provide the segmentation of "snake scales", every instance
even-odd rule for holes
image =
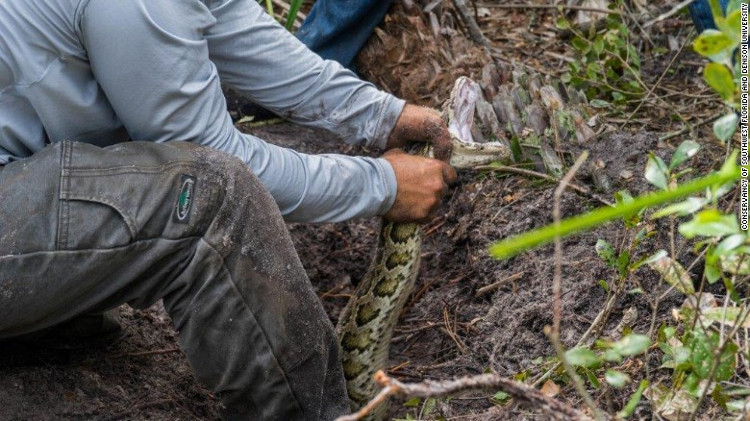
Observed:
[[[415,282],[419,266],[422,238],[420,226],[414,223],[396,223],[383,220],[378,240],[375,256],[368,270],[342,313],[337,327],[347,388],[353,408],[361,407],[377,394],[377,388],[373,381],[375,371],[386,368],[389,348],[395,325]],[[457,80],[448,101],[443,107],[442,114],[452,134],[452,155],[450,164],[456,168],[467,168],[495,161],[507,161],[510,156],[509,148],[500,142],[472,143],[471,131],[478,86],[468,78],[462,77]],[[384,405],[380,405],[380,413],[372,414],[372,418],[383,418]],[[431,154],[428,147],[424,155]]]

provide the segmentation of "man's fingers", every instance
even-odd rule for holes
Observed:
[[[454,168],[442,161],[441,160],[442,168],[442,174],[443,178],[447,185],[452,185],[456,182],[457,178],[457,174]]]
[[[446,128],[444,129],[444,133],[438,136],[432,138],[433,152],[434,157],[444,162],[449,162],[451,155],[452,149],[452,145],[450,135]]]

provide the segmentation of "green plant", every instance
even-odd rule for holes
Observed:
[[[588,30],[578,29],[567,20],[562,10],[556,23],[558,28],[571,31],[573,35],[570,44],[575,53],[575,60],[568,63],[568,71],[562,75],[563,82],[571,84],[577,88],[583,89],[589,99],[595,98],[616,103],[623,103],[628,99],[641,95],[644,90],[640,78],[640,58],[638,52],[632,42],[630,30],[618,10],[622,10],[623,0],[615,0],[608,6],[614,12],[607,15],[604,28],[598,31],[595,25],[589,25]]]
[[[289,3],[289,9],[286,18],[283,22],[286,29],[290,31],[292,30],[294,22],[298,15],[302,4],[302,0],[291,0]],[[273,4],[272,0],[258,0],[258,3],[262,5],[265,4],[266,10],[269,15],[273,17],[277,17],[274,12]],[[281,21],[282,17],[278,15],[278,19]]]
[[[718,29],[707,30],[701,33],[693,44],[694,50],[701,55],[711,60],[704,70],[704,79],[709,86],[716,91],[729,107],[735,110],[739,109],[740,99],[740,79],[741,75],[740,64],[741,60],[737,59],[740,42],[741,26],[740,0],[732,0],[727,4],[726,15],[723,14],[718,0],[710,0],[709,2]],[[727,141],[736,131],[739,116],[731,109],[726,115],[714,123],[714,134],[722,141]]]
[[[489,252],[499,258],[508,258],[528,248],[549,242],[556,238],[589,229],[620,217],[627,229],[637,228],[645,221],[668,217],[673,229],[678,220],[677,232],[693,243],[697,258],[686,268],[677,260],[673,239],[670,252],[659,250],[634,262],[632,255],[635,246],[649,231],[642,229],[630,240],[630,245],[616,250],[603,239],[596,244],[596,253],[618,273],[618,288],[638,268],[647,265],[659,274],[667,290],[649,302],[653,311],[651,334],[645,336],[629,335],[630,340],[641,344],[636,350],[645,350],[654,336],[661,355],[661,370],[670,370],[670,381],[651,385],[644,379],[618,416],[625,417],[632,414],[642,396],[647,396],[656,414],[666,419],[694,419],[702,403],[709,399],[726,411],[742,414],[748,409],[745,398],[750,395],[750,386],[728,382],[736,377],[739,363],[750,371],[750,355],[741,349],[739,332],[750,328],[750,303],[745,295],[750,282],[750,234],[740,226],[734,213],[722,200],[748,169],[737,165],[738,152],[730,153],[719,171],[690,181],[681,180],[693,170],[682,166],[701,149],[695,141],[685,141],[676,150],[668,164],[658,156],[649,154],[643,177],[658,191],[633,198],[623,192],[618,193],[616,205],[571,218],[495,244]],[[720,141],[727,142],[736,131],[738,119],[740,69],[735,55],[739,45],[740,23],[739,0],[730,1],[724,17],[716,0],[710,0],[718,29],[702,33],[694,43],[695,50],[712,61],[705,67],[704,78],[728,106],[728,113],[714,123],[714,133]],[[625,374],[606,366],[629,354],[614,350],[623,348],[621,343],[598,341],[598,350],[579,346],[567,351],[565,357],[597,389],[597,374],[606,369],[604,379],[613,387],[624,386],[629,379]],[[656,313],[661,297],[674,289],[686,297],[685,303],[673,312],[676,322],[672,325],[665,323],[655,332]],[[706,286],[720,282],[727,294],[721,300],[705,291]],[[697,277],[690,269],[702,262],[703,272]],[[612,288],[605,280],[599,283],[609,294]],[[662,207],[655,211],[648,208]]]

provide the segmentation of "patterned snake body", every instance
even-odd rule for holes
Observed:
[[[407,298],[413,289],[419,268],[422,239],[421,230],[417,223],[396,223],[383,220],[378,240],[375,256],[368,270],[341,315],[337,327],[347,388],[353,409],[358,409],[376,395],[378,388],[373,381],[373,375],[378,370],[385,370],[388,362],[388,352],[394,329]],[[451,131],[453,147],[450,164],[456,168],[467,168],[495,161],[507,161],[511,155],[509,149],[505,144],[497,142],[475,143],[471,141],[471,128],[474,118],[474,109],[478,91],[476,83],[463,76],[457,80],[449,99],[444,106],[442,114]],[[385,405],[380,405],[370,419],[383,419],[385,410]],[[425,155],[430,156],[430,151],[426,150]]]

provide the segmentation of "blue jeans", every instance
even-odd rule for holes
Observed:
[[[697,0],[689,5],[689,11],[698,33],[700,33],[707,29],[716,29],[716,27],[711,11],[709,0]],[[720,4],[724,12],[725,11],[729,0],[720,0]]]
[[[337,61],[345,67],[355,71],[354,59],[376,27],[382,21],[393,0],[317,0],[296,35],[309,48],[324,58]]]

